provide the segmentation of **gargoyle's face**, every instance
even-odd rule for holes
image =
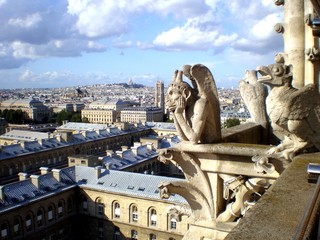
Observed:
[[[257,67],[257,71],[259,72],[261,76],[258,78],[258,82],[266,84],[272,86],[280,86],[284,85],[285,81],[287,77],[286,72],[286,67],[284,64],[280,64],[276,63],[277,64],[272,64],[268,66],[261,66]]]
[[[182,88],[178,87],[175,85],[171,84],[168,89],[166,97],[166,107],[170,110],[168,111],[174,112],[176,108],[177,104],[177,101],[180,99],[186,103],[187,101],[187,95],[189,95],[189,89],[184,87]]]

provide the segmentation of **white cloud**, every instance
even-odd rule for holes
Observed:
[[[274,13],[269,15],[268,15],[259,21],[252,27],[252,31],[251,32],[253,36],[257,39],[267,39],[271,37],[271,35],[274,35],[275,33],[273,26],[277,23],[282,21],[281,16],[279,13]]]
[[[6,0],[0,0],[0,7],[6,3]]]
[[[159,51],[174,51],[207,50],[216,54],[231,48],[241,51],[261,54],[266,51],[272,51],[279,46],[279,41],[273,41],[276,37],[281,40],[280,36],[273,33],[273,26],[269,25],[280,17],[280,8],[275,7],[272,0],[234,0],[230,1],[214,0],[76,0],[34,0],[33,5],[24,0],[7,1],[0,0],[0,59],[1,63],[0,69],[18,67],[29,61],[47,57],[73,57],[80,56],[85,52],[102,52],[107,50],[106,46],[110,43],[113,47],[122,48],[155,49]],[[165,26],[159,23],[154,26],[150,23],[151,33],[137,36],[138,21],[147,15],[152,19],[157,18],[169,23]]]
[[[219,32],[218,28],[214,28],[215,22],[209,22],[212,20],[211,15],[206,14],[203,18],[201,17],[191,18],[187,20],[186,24],[181,27],[177,27],[173,28],[166,32],[163,32],[156,37],[153,42],[155,47],[181,51],[186,49],[191,50],[206,50],[213,47],[219,47],[228,45],[237,38],[237,34],[225,35]]]
[[[10,25],[19,27],[24,28],[29,28],[34,26],[38,24],[42,19],[39,13],[34,13],[36,14],[29,15],[24,18],[13,18],[9,19],[8,24]]]
[[[103,37],[116,36],[123,33],[127,31],[127,25],[128,20],[125,9],[121,5],[121,1],[110,1],[86,0],[80,1],[80,5],[77,0],[69,0],[68,12],[78,17],[76,24],[76,27],[80,33],[86,36],[91,37]]]

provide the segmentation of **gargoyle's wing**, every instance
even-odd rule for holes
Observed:
[[[201,64],[196,64],[191,67],[191,71],[190,72],[194,80],[197,84],[198,91],[200,97],[204,97],[208,99],[210,109],[216,118],[219,118],[219,120],[215,122],[215,126],[212,127],[215,129],[221,129],[220,122],[220,110],[218,93],[214,79],[214,78],[210,70],[205,66]]]
[[[288,116],[289,121],[290,120],[299,120],[304,119],[308,117],[310,113],[310,111],[316,110],[316,112],[320,105],[320,96],[317,90],[313,84],[309,84],[296,91],[290,96],[288,104],[289,104],[287,109],[284,109],[283,116]]]

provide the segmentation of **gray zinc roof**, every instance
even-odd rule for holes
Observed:
[[[119,171],[113,170],[101,169],[101,174],[99,178],[96,177],[96,169],[94,168],[80,166],[76,166],[76,173],[75,177],[80,187],[93,188],[91,189],[101,190],[138,196],[138,197],[151,198],[149,199],[161,200],[160,195],[158,187],[161,182],[174,181],[186,181],[182,179],[173,178],[151,175],[135,173]],[[185,199],[179,195],[172,195],[167,201],[171,202],[182,203],[187,203]]]

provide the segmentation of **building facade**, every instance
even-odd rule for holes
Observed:
[[[63,169],[54,169],[50,171],[46,168],[41,168],[41,175],[32,175],[20,174],[20,181],[2,186],[0,190],[0,198],[1,202],[0,209],[0,239],[107,239],[115,239],[119,240],[130,239],[180,240],[187,230],[188,226],[185,216],[178,217],[170,214],[170,210],[173,204],[177,207],[186,208],[186,201],[179,196],[174,196],[167,199],[160,199],[158,185],[161,181],[174,180],[163,177],[108,170],[104,170],[100,168],[81,167],[77,166]]]
[[[0,109],[2,111],[6,109],[11,110],[9,109],[16,110],[21,109],[24,114],[24,119],[27,120],[37,121],[41,122],[50,119],[52,115],[52,109],[51,109],[44,105],[41,101],[34,99],[11,99],[1,102]]]
[[[130,107],[132,108],[127,108],[122,110],[121,113],[121,121],[124,122],[137,123],[142,122],[140,123],[151,122],[162,122],[163,120],[163,112],[161,108],[155,107]]]
[[[82,110],[81,111],[81,117],[82,119],[86,119],[91,123],[110,124],[116,122],[117,114],[115,110],[109,109],[84,109]]]
[[[5,146],[1,146],[0,157],[0,185],[15,178],[19,172],[30,172],[37,171],[41,166],[56,167],[60,167],[67,166],[68,156],[76,155],[80,154],[93,155],[104,153],[110,149],[121,149],[121,146],[131,146],[136,141],[150,133],[151,129],[142,125],[138,127],[132,127],[126,130],[122,130],[110,127],[106,129],[105,125],[78,123],[68,123],[60,129],[47,139],[39,139],[31,141],[21,141],[17,143]]]

